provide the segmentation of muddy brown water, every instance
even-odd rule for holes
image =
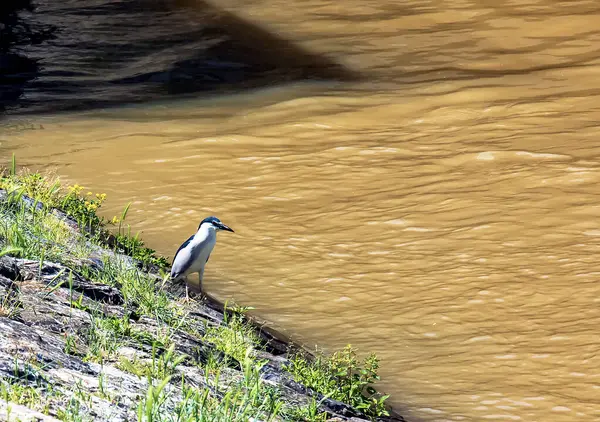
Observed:
[[[110,197],[102,212],[110,218],[133,200],[129,221],[150,245],[169,257],[205,216],[215,214],[237,232],[221,234],[205,274],[205,288],[220,299],[234,298],[300,341],[332,350],[350,342],[362,352],[375,351],[381,358],[382,386],[399,410],[411,421],[600,421],[600,37],[600,4],[595,1],[346,1],[230,0],[223,7],[312,52],[324,55],[364,76],[359,82],[302,82],[212,98],[167,101],[80,113],[9,118],[0,133],[5,162],[13,150],[22,164],[48,169]]]

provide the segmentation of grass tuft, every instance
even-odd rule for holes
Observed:
[[[232,357],[241,362],[245,359],[248,350],[253,350],[261,347],[261,340],[255,329],[245,322],[242,313],[236,312],[229,314],[228,309],[226,304],[225,308],[223,324],[218,326],[206,326],[204,338],[213,344],[226,355]]]
[[[330,398],[341,401],[350,405],[371,417],[389,416],[385,403],[389,396],[379,394],[372,386],[380,379],[378,375],[379,361],[375,354],[371,354],[364,359],[362,363],[358,360],[356,351],[349,345],[329,357],[319,352],[314,359],[303,353],[297,354],[290,360],[290,364],[287,368],[297,381]]]
[[[105,247],[113,247],[116,252],[123,253],[137,260],[144,266],[155,266],[166,269],[168,262],[164,257],[157,256],[154,250],[146,247],[138,234],[132,235],[130,226],[124,223],[130,204],[128,204],[120,219],[116,217],[109,221],[105,221],[97,213],[106,199],[106,193],[84,192],[85,188],[77,184],[65,187],[58,178],[25,171],[17,172],[14,156],[12,166],[9,172],[5,171],[0,179],[0,188],[5,190],[10,199],[3,208],[0,218],[8,216],[10,210],[14,217],[11,221],[22,224],[32,207],[34,208],[34,217],[44,219],[50,214],[52,209],[58,209],[74,220],[80,228],[84,229],[88,238]],[[34,202],[30,204],[25,203],[21,200],[24,196],[31,198]],[[118,224],[118,231],[112,234],[108,227]],[[48,228],[51,234],[54,230],[60,231],[60,227]],[[41,224],[34,224],[31,228],[43,228]],[[11,232],[11,227],[5,227],[4,232]],[[29,240],[28,236],[24,239],[10,239],[12,240]],[[64,242],[55,243],[64,246]],[[52,239],[48,239],[51,245]]]

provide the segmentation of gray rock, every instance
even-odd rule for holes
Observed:
[[[10,422],[14,421],[27,422],[60,422],[58,419],[17,404],[12,402],[0,401],[0,420]]]

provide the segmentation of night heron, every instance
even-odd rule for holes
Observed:
[[[186,278],[191,273],[197,272],[199,276],[199,284],[200,292],[202,295],[202,281],[205,266],[216,243],[216,233],[222,230],[234,232],[231,228],[222,223],[217,217],[212,216],[202,220],[196,233],[186,240],[178,249],[173,260],[171,275],[172,280],[184,279],[186,287],[186,298],[188,298],[188,286]]]

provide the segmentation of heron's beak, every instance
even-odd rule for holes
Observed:
[[[233,232],[235,231],[226,225],[222,223],[220,223],[219,226],[220,229],[223,230],[231,232]]]

